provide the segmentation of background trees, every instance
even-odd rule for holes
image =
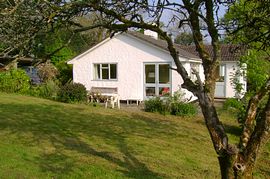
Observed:
[[[193,37],[191,33],[183,32],[179,34],[178,34],[174,40],[174,43],[182,45],[190,45],[194,44]]]

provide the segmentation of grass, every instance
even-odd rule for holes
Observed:
[[[0,93],[0,178],[121,178],[134,178],[138,179],[165,178],[219,178],[218,162],[201,115],[194,118],[183,118],[172,116],[166,116],[128,109],[116,110],[84,105],[76,105],[60,103],[42,99],[17,95]],[[270,178],[270,146],[268,142],[259,159],[255,173],[256,178]],[[236,136],[239,132],[236,122],[231,120],[226,113],[221,114],[232,142],[237,142]]]

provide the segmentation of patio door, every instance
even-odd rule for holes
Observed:
[[[160,96],[160,97],[168,95],[171,93],[171,75],[170,64],[168,63],[145,63],[144,66],[144,97],[147,98],[156,96]]]

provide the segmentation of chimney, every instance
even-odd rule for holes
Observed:
[[[151,37],[157,40],[158,38],[158,33],[150,30],[144,30],[144,35],[150,36]]]

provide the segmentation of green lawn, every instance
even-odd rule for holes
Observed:
[[[184,118],[147,113],[138,110],[124,109],[105,109],[101,107],[95,107],[84,105],[74,105],[61,103],[30,97],[0,93],[0,178],[136,178],[140,179],[151,178],[219,178],[219,172],[217,159],[201,116],[190,118]],[[270,147],[269,142],[258,161],[257,168],[255,174],[256,178],[270,178]],[[237,142],[235,137],[239,132],[235,121],[229,120],[228,115],[223,114],[223,119],[232,141]]]

